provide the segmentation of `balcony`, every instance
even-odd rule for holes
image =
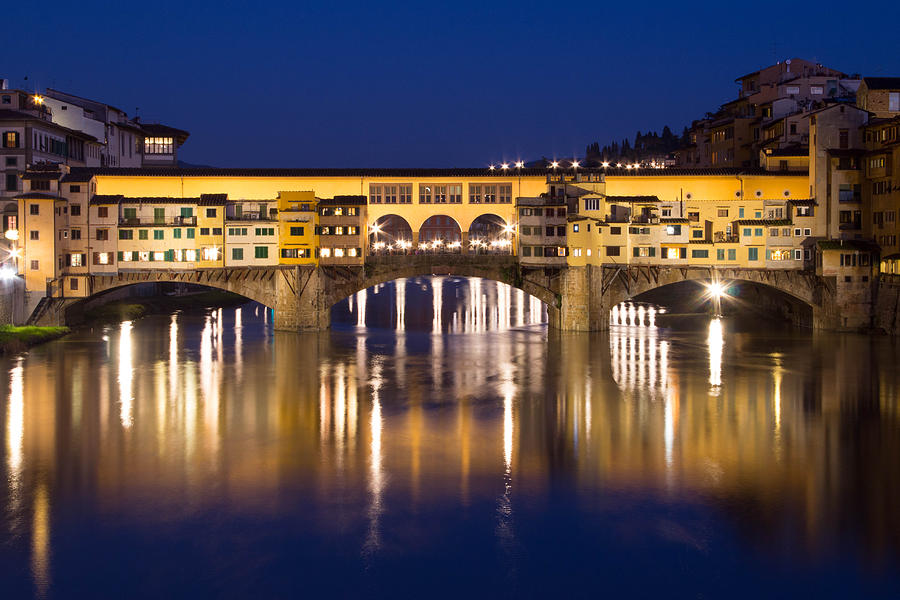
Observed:
[[[130,226],[196,226],[197,220],[196,216],[178,216],[167,219],[130,217],[131,218],[119,218],[119,226]]]
[[[861,221],[852,221],[854,222],[842,223],[839,224],[839,229],[843,231],[848,230],[861,230]]]
[[[839,199],[838,197],[840,203],[861,203],[861,193],[851,190],[840,190],[839,193]]]
[[[251,221],[273,221],[277,220],[276,215],[268,216],[264,213],[254,212],[244,212],[244,213],[232,215],[226,215],[225,219],[226,222],[235,221],[240,221],[244,222]]]

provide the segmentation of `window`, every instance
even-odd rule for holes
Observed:
[[[3,95],[2,98],[2,104],[6,104],[7,105],[11,104],[11,96],[9,95]]]
[[[621,246],[605,246],[606,256],[620,256],[620,252]]]
[[[681,235],[681,224],[671,224],[666,226],[666,231],[667,235]]]
[[[720,217],[728,217],[728,212],[729,212],[727,208],[725,209],[721,208],[717,210],[717,216]]]
[[[744,208],[740,206],[739,211],[738,218],[744,218]]]
[[[216,227],[212,228],[212,235],[217,236],[221,236],[223,233],[223,229],[219,227]]]
[[[575,233],[579,232],[579,225],[577,224],[573,224],[573,232]]]
[[[34,216],[35,215],[39,215],[39,205],[37,204],[30,204],[29,207],[29,214]]]
[[[811,236],[811,228],[804,228],[804,236]]]
[[[70,285],[70,289],[73,290],[78,290],[79,288],[78,283],[78,279],[76,278],[71,278],[69,279]]]
[[[81,214],[81,205],[79,204],[72,204],[74,205],[70,205],[70,212],[71,216],[80,216]]]
[[[758,237],[764,236],[763,235],[763,228],[755,228],[754,231],[754,235]]]
[[[727,252],[729,261],[733,261],[736,260],[736,249],[728,249]]]
[[[173,138],[169,137],[147,137],[144,141],[144,154],[173,154]]]
[[[36,191],[50,191],[50,180],[31,180],[31,190]]]
[[[281,258],[311,258],[311,253],[310,249],[306,248],[289,248],[281,250]]]
[[[19,148],[19,133],[14,131],[5,131],[3,134],[3,148]]]
[[[888,110],[892,112],[896,112],[900,111],[900,92],[889,92],[889,103]]]
[[[579,257],[583,256],[582,255],[582,249],[580,248],[573,248],[572,251],[572,256]]]
[[[120,229],[118,233],[118,238],[121,240],[133,240],[133,230],[129,229]],[[98,236],[100,231],[98,230]]]
[[[691,256],[693,258],[708,258],[709,254],[708,249],[702,249],[704,250],[696,249],[692,249]]]
[[[432,203],[433,199],[433,186],[426,184],[419,184],[419,203]]]
[[[142,229],[138,231],[139,235],[139,237],[138,235],[139,240],[147,240],[148,238],[148,230]]]
[[[123,208],[123,218],[126,220],[135,220],[137,217],[136,208]]]
[[[153,233],[153,239],[156,240],[163,240],[164,238],[164,230],[154,230]]]
[[[758,259],[758,248],[754,247],[752,247],[748,249],[748,260],[753,261],[757,261]]]
[[[303,236],[304,234],[304,229],[301,225],[301,227],[290,226],[290,235],[293,236]]]
[[[704,231],[701,229],[693,229],[692,232],[692,238],[697,239],[702,239],[704,236]]]
[[[241,248],[232,248],[232,260],[243,260],[243,249]]]
[[[181,239],[181,229],[179,228],[174,228],[172,231],[173,235],[173,239]]]
[[[35,230],[31,230],[29,233],[29,239],[33,241],[35,241],[39,240],[39,231]]]
[[[217,209],[213,208],[207,208],[206,211],[206,217],[209,218],[215,218],[217,215]]]
[[[165,208],[154,208],[154,223],[161,224],[165,222]]]
[[[794,249],[793,252],[793,259],[796,260],[802,260],[802,250],[798,249]]]
[[[584,201],[584,209],[587,211],[595,211],[601,209],[600,200],[599,198],[585,198]]]
[[[457,185],[451,185],[447,186],[449,195],[448,198],[449,203],[462,203],[462,184]]]
[[[260,259],[264,259],[268,258],[268,246],[255,246],[254,249],[255,254],[255,258]]]
[[[209,235],[210,233],[210,228],[206,227],[201,227],[199,232],[201,236]]]
[[[39,261],[37,260],[31,260],[30,263],[30,269],[34,271],[40,270],[39,269]]]
[[[532,251],[531,253],[532,248],[529,246],[523,246],[522,251],[522,255],[525,257],[531,257]]]
[[[108,207],[103,206],[105,207],[98,207],[98,218],[108,218]]]
[[[180,216],[183,218],[189,218],[193,216],[193,208],[191,207],[181,207],[180,210]]]
[[[18,191],[18,177],[16,173],[6,173],[6,191]]]
[[[823,95],[824,91],[824,90],[823,86],[815,85],[814,85],[810,87],[810,94],[813,95]]]
[[[654,257],[656,248],[654,247],[634,247],[633,250],[633,257]],[[674,258],[677,258],[678,254],[677,249],[671,249],[669,250],[675,250]]]
[[[104,228],[105,229],[96,229],[96,239],[99,241],[108,241],[109,230]]]
[[[74,240],[81,240],[81,230],[79,229],[72,229],[71,232],[71,239]]]
[[[610,234],[613,235],[621,235],[621,227],[617,226],[613,227],[610,227]]]
[[[188,239],[194,239],[195,237],[195,229],[193,228],[187,228],[186,230]]]

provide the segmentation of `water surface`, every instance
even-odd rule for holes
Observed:
[[[258,305],[157,316],[77,333],[0,363],[7,380],[0,454],[5,484],[0,490],[0,576],[4,597],[94,597],[493,596],[508,597],[660,595],[674,597],[897,596],[900,559],[900,354],[895,340],[848,335],[832,336],[700,316],[667,326],[652,307],[636,306],[606,334],[548,334],[542,305],[506,286],[479,280],[426,278],[382,286],[335,307],[333,331],[317,335],[273,332],[271,312]]]

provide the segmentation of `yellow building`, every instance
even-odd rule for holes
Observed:
[[[310,264],[316,264],[317,258],[318,239],[316,232],[318,201],[313,191],[282,191],[277,194],[278,203],[279,250],[277,263],[287,265]]]

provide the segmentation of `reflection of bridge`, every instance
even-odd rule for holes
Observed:
[[[521,265],[514,255],[446,254],[369,256],[362,267],[310,266],[238,267],[221,269],[124,271],[112,276],[92,275],[88,283],[91,297],[116,288],[147,282],[178,282],[208,286],[242,295],[274,309],[276,328],[290,330],[315,330],[329,328],[330,308],[337,302],[360,290],[402,277],[414,277],[434,274],[484,278],[509,284],[539,299],[548,306],[548,319],[551,327],[573,331],[603,330],[608,327],[610,310],[621,302],[658,288],[686,281],[726,280],[741,284],[743,300],[767,311],[785,316],[797,324],[819,328],[836,327],[838,310],[833,283],[808,272],[734,268],[634,266],[531,268]],[[40,323],[66,322],[65,311],[79,299],[53,299],[33,321]]]

